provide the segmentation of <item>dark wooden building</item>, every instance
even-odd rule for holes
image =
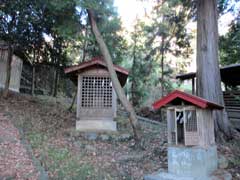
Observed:
[[[234,64],[232,65],[231,65],[220,68],[221,79],[224,86],[225,86],[225,90],[223,92],[226,109],[227,112],[230,120],[234,126],[235,128],[240,129],[240,79],[240,75],[239,77],[240,71],[240,64]],[[176,79],[183,81],[187,80],[191,80],[192,82],[192,94],[196,94],[196,75],[195,71],[190,73],[184,74],[176,76]]]

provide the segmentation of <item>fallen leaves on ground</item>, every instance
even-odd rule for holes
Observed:
[[[33,180],[38,179],[38,173],[35,168],[32,160],[29,156],[25,148],[21,142],[20,140],[20,136],[17,128],[13,126],[13,124],[1,114],[0,115],[0,179],[9,178],[20,180],[23,179],[29,179]]]
[[[128,120],[123,118],[117,119],[119,125],[117,133],[107,134],[96,134],[96,140],[89,140],[86,135],[75,131],[75,112],[72,113],[67,111],[66,105],[56,99],[52,101],[47,98],[41,99],[25,95],[16,95],[12,94],[8,100],[0,99],[0,106],[1,112],[17,126],[23,127],[25,134],[33,148],[35,157],[39,159],[47,172],[50,178],[55,179],[59,178],[72,179],[135,179],[143,179],[143,176],[163,168],[167,169],[167,150],[166,125],[157,126],[153,125],[146,126],[142,124],[143,129],[142,138],[144,149],[135,148]],[[236,158],[240,158],[240,152],[235,149],[240,147],[239,143],[233,142],[229,144],[218,145],[220,152],[230,160],[235,158],[235,161],[231,161],[230,165],[227,170],[229,170],[233,176],[233,179],[239,179],[239,163]]]

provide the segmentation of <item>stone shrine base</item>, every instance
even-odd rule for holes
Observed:
[[[206,147],[208,148],[196,147],[188,147],[184,146],[182,147],[176,146],[178,147],[171,146],[173,147],[168,147],[168,172],[161,171],[144,177],[144,180],[231,180],[231,175],[227,173],[222,172],[217,175],[213,175],[214,172],[216,172],[218,164],[217,165],[218,160],[217,155],[217,150],[216,146]]]
[[[90,132],[107,131],[117,131],[117,129],[116,122],[111,120],[78,120],[76,123],[76,128],[78,131],[85,132]]]
[[[173,147],[168,147],[168,172],[179,176],[198,177],[203,176],[207,176],[214,172],[216,170],[218,165],[217,150],[216,146],[206,147],[208,148],[196,147],[190,147],[182,146],[183,147],[176,146],[178,147],[171,146]]]
[[[146,175],[144,178],[144,180],[232,180],[232,175],[226,172],[222,172],[216,175],[206,176],[199,177],[195,177],[181,176],[169,173],[163,170],[156,173],[150,175]]]

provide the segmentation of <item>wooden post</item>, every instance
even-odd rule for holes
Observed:
[[[172,140],[172,136],[171,132],[172,134],[172,128],[171,130],[172,124],[171,125],[172,120],[171,118],[172,118],[171,114],[171,110],[169,109],[167,109],[167,121],[168,135],[168,142],[169,146],[171,144],[173,144]]]
[[[117,117],[117,98],[116,93],[114,87],[112,90],[112,108],[114,115],[114,117]]]
[[[192,80],[192,93],[194,96],[196,92],[195,91],[195,77],[193,77]]]
[[[3,92],[3,97],[6,98],[8,97],[9,90],[11,77],[11,67],[13,55],[14,49],[10,43],[8,45],[8,55],[6,65],[6,75],[5,84]]]
[[[82,83],[82,79],[80,75],[78,75],[78,85],[77,89],[78,87],[77,92],[77,118],[81,117],[80,116],[81,101],[81,91]]]

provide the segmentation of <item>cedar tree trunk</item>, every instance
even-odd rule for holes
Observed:
[[[134,37],[134,41],[133,54],[133,62],[131,70],[132,81],[131,86],[131,95],[132,97],[131,98],[132,104],[135,108],[138,104],[139,106],[139,97],[137,95],[137,86],[136,71],[136,64],[137,66],[136,57],[136,42],[137,44],[136,40],[137,41],[136,37]]]
[[[140,127],[134,110],[132,106],[128,100],[121,86],[114,68],[110,54],[108,49],[100,33],[95,20],[94,14],[92,10],[89,9],[87,10],[91,25],[93,33],[94,33],[97,43],[99,44],[100,50],[102,54],[107,65],[108,70],[110,74],[111,79],[113,83],[114,88],[121,102],[124,107],[128,112],[130,115],[129,119],[133,130],[134,136],[136,143],[139,143],[140,138],[139,135]]]
[[[165,96],[164,95],[164,43],[165,39],[164,36],[162,36],[161,45],[162,43],[161,48],[161,97]]]
[[[217,16],[218,18],[217,11],[217,4],[216,0],[198,0],[197,3],[197,95],[224,106],[224,102],[223,95],[221,87],[221,81],[219,65],[218,44],[218,29]],[[215,130],[216,136],[219,140],[223,133],[226,138],[231,138],[231,130],[230,125],[227,114],[225,109],[222,111],[218,111],[220,110],[214,112]]]
[[[3,92],[3,97],[6,98],[8,97],[9,91],[10,82],[11,76],[11,66],[13,55],[13,48],[9,42],[8,47],[8,53],[6,67],[6,75],[5,84]]]
[[[35,73],[36,75],[35,70],[35,66],[33,63],[32,68],[32,83],[31,92],[32,96],[34,96],[35,88]]]
[[[136,65],[136,60],[134,57],[133,61],[132,70],[131,69],[132,75],[132,79],[131,88],[131,92],[132,98],[131,96],[132,105],[135,107],[139,105],[139,97],[137,95],[137,81],[135,77],[133,77],[137,75],[134,73]]]
[[[59,74],[60,68],[58,65],[55,67],[54,76],[54,82],[53,93],[53,97],[56,97],[57,96],[58,88]]]

